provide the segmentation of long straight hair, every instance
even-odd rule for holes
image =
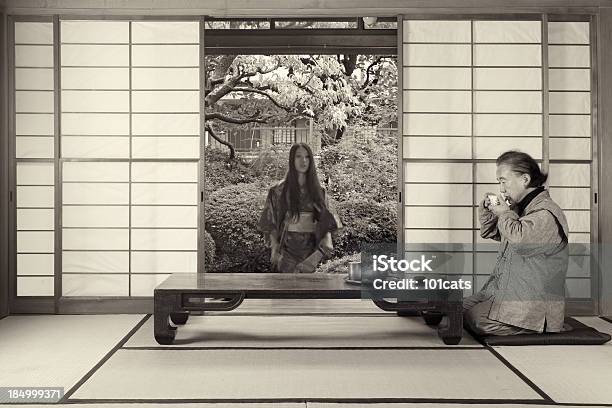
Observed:
[[[282,192],[282,197],[280,206],[281,220],[283,219],[286,212],[288,211],[291,218],[295,220],[299,217],[300,197],[300,189],[298,179],[298,173],[295,166],[295,160],[297,149],[301,147],[306,150],[309,156],[309,166],[306,175],[305,189],[307,193],[314,203],[319,205],[321,209],[324,205],[324,200],[323,191],[318,178],[314,161],[314,157],[310,146],[304,143],[296,143],[292,145],[289,154],[289,158],[288,169],[284,181]],[[315,219],[318,219],[318,211],[314,209]]]

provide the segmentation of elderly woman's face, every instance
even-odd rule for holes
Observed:
[[[295,168],[298,173],[307,173],[310,163],[311,159],[306,149],[302,147],[298,147],[296,151],[294,162]]]
[[[509,198],[514,202],[520,202],[527,192],[527,187],[530,181],[528,175],[518,173],[512,170],[510,166],[505,164],[497,165],[496,176],[500,186],[500,191],[504,196]]]

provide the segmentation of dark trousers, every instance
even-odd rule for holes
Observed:
[[[490,311],[493,303],[493,295],[484,293],[482,291],[463,299],[463,308],[464,324],[473,332],[478,335],[496,335],[500,336],[522,334],[532,334],[538,332],[493,320],[488,317]]]

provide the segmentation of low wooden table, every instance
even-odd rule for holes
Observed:
[[[165,345],[173,343],[178,325],[186,324],[190,311],[229,311],[238,307],[245,298],[256,299],[362,299],[362,294],[360,285],[349,284],[345,280],[345,275],[337,274],[288,274],[266,273],[211,273],[199,274],[178,273],[172,275],[154,290],[154,333],[157,343]],[[382,310],[395,312],[399,315],[415,315],[415,311],[421,313],[428,325],[439,325],[443,315],[448,315],[449,326],[438,328],[438,334],[445,344],[458,344],[462,337],[462,311],[461,294],[451,297],[455,300],[446,300],[450,291],[434,293],[436,291],[414,290],[414,301],[390,302],[386,300],[371,300]]]

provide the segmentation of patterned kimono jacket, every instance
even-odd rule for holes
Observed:
[[[496,265],[492,274],[481,291],[493,295],[493,303],[488,316],[492,320],[540,332],[546,327],[546,332],[558,332],[562,330],[565,306],[565,280],[568,264],[568,241],[569,231],[566,218],[559,206],[551,199],[548,191],[544,190],[535,197],[526,207],[521,218],[513,209],[496,216],[491,212],[480,208],[481,237],[500,241]]]

